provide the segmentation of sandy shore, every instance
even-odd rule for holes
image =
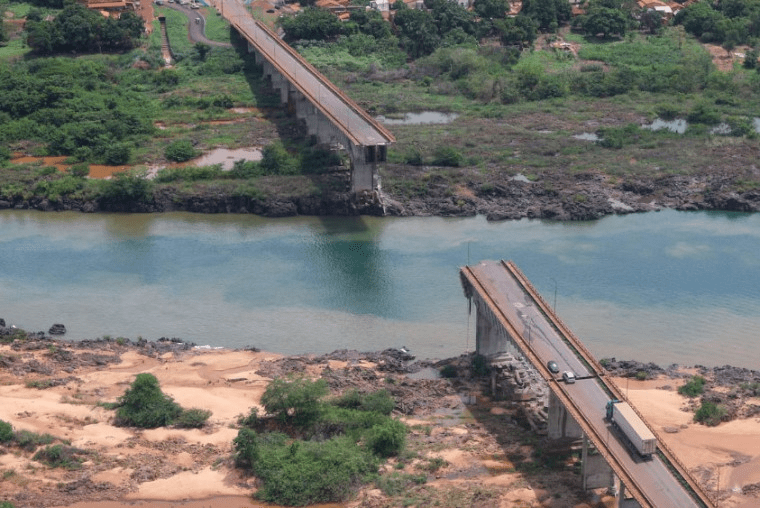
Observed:
[[[319,360],[303,363],[265,352],[196,349],[152,354],[111,343],[105,352],[121,358],[105,365],[78,365],[71,368],[53,360],[62,354],[55,346],[27,351],[0,345],[0,419],[12,424],[14,429],[53,434],[88,452],[81,470],[51,469],[18,449],[0,449],[0,500],[9,500],[19,507],[121,508],[128,506],[151,508],[249,507],[262,505],[251,498],[256,480],[245,476],[232,465],[232,442],[238,431],[237,419],[257,404],[270,378],[262,374],[279,361],[294,371],[317,375],[326,372],[377,372],[378,366],[368,361]],[[506,401],[492,401],[479,393],[476,406],[464,406],[460,393],[474,389],[465,385],[453,386],[446,380],[428,381],[423,390],[414,386],[415,380],[385,372],[376,377],[378,385],[391,379],[435,404],[401,416],[411,427],[409,441],[417,456],[406,464],[388,464],[386,471],[428,472],[427,484],[415,488],[419,506],[456,495],[463,496],[463,506],[603,506],[607,498],[582,492],[569,454],[566,465],[536,473],[531,465],[537,436],[519,425],[519,407]],[[713,494],[720,481],[721,507],[758,507],[758,498],[742,492],[742,488],[760,482],[760,420],[738,420],[710,428],[692,423],[692,414],[683,410],[685,399],[674,391],[680,380],[666,379],[640,382],[617,379],[630,398],[683,461]],[[95,404],[116,401],[139,372],[154,373],[164,391],[184,407],[198,407],[213,411],[207,428],[138,430],[113,426],[114,412]],[[350,502],[329,507],[384,507],[398,504],[371,487]],[[35,381],[63,378],[61,384],[43,389],[35,388]],[[444,460],[439,470],[425,469],[432,457]],[[488,502],[475,503],[475,493]]]
[[[681,460],[703,484],[710,494],[719,490],[720,507],[755,508],[760,505],[760,498],[742,494],[742,489],[760,482],[760,418],[741,419],[723,423],[716,427],[709,427],[693,422],[694,413],[688,410],[687,399],[677,393],[676,388],[684,383],[665,378],[648,381],[636,381],[617,378],[616,383],[625,391],[627,386],[628,397]],[[760,404],[760,400],[754,400],[755,404]]]

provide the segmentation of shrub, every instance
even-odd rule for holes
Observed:
[[[82,450],[68,446],[57,444],[53,446],[48,446],[38,452],[34,455],[33,459],[44,463],[51,467],[62,467],[66,469],[77,469],[81,468],[82,459],[76,456],[84,452]]]
[[[55,437],[47,433],[43,434],[39,434],[26,430],[22,430],[14,433],[14,440],[18,446],[25,450],[30,451],[35,450],[38,446],[51,444],[55,439]]]
[[[385,390],[377,390],[364,396],[359,407],[361,411],[376,412],[385,415],[390,415],[395,406],[395,399]]]
[[[712,106],[704,102],[698,102],[687,116],[687,121],[694,123],[699,123],[709,125],[714,125],[720,123],[721,120],[720,115]]]
[[[297,173],[297,163],[295,158],[291,156],[280,142],[275,142],[265,147],[262,151],[262,159],[260,164],[265,174],[280,175],[288,175]]]
[[[338,437],[322,442],[289,442],[280,435],[269,439],[239,440],[236,444],[240,446],[246,446],[252,458],[253,471],[262,480],[263,485],[256,494],[260,499],[277,504],[299,506],[321,503],[331,503],[342,502],[350,497],[367,476],[375,473],[377,466],[377,459],[346,437]],[[250,430],[243,429],[246,437],[250,438]]]
[[[369,449],[378,456],[385,457],[396,455],[403,449],[406,437],[406,426],[401,422],[397,420],[389,420],[382,424],[374,426],[370,431],[366,442]]]
[[[3,501],[1,502],[0,503],[0,508],[15,508],[13,504],[11,502],[7,501]]]
[[[84,163],[83,163],[73,165],[68,169],[68,173],[76,177],[85,177],[89,175],[90,169],[89,165]]]
[[[701,395],[704,391],[705,380],[702,376],[694,375],[692,379],[682,386],[678,388],[678,393],[685,396],[692,398]]]
[[[427,479],[426,475],[412,475],[404,473],[392,472],[393,473],[381,475],[375,482],[378,489],[380,489],[386,496],[396,496],[402,494],[409,486],[422,484],[426,483]]]
[[[106,147],[104,153],[104,159],[107,165],[119,165],[128,164],[131,156],[132,148],[132,144],[125,142],[114,143]]]
[[[485,356],[481,355],[477,355],[473,357],[472,364],[473,374],[478,377],[487,375],[490,373]]]
[[[261,402],[267,412],[275,416],[282,421],[289,421],[297,425],[305,426],[315,421],[322,411],[322,406],[320,399],[328,393],[327,383],[323,379],[312,381],[305,378],[297,378],[289,380],[279,378],[272,381],[268,386],[261,398]]]
[[[129,171],[117,173],[111,180],[101,182],[101,198],[108,202],[123,203],[143,202],[149,200],[152,196],[153,182],[147,179],[145,173]]]
[[[648,373],[645,371],[637,371],[635,377],[637,380],[642,381],[648,379]]]
[[[180,414],[175,423],[177,427],[186,428],[202,428],[212,413],[211,411],[197,408],[193,408],[191,409],[185,410]]]
[[[450,364],[444,366],[440,369],[440,373],[441,377],[446,378],[455,378],[457,375],[457,368]]]
[[[161,391],[158,381],[152,374],[143,373],[137,375],[131,386],[119,400],[120,407],[117,411],[116,420],[116,425],[131,426],[142,428],[153,428],[169,425],[182,414],[182,408]]]
[[[450,146],[441,146],[436,149],[432,163],[433,165],[442,166],[458,167],[462,165],[464,161],[462,154],[457,150]]]
[[[708,426],[716,426],[720,423],[727,412],[724,407],[709,401],[704,401],[696,412],[693,420],[696,422],[702,423]]]
[[[184,162],[197,156],[198,153],[193,146],[190,140],[177,140],[169,144],[164,151],[165,157],[169,160],[177,162]]]
[[[0,442],[6,442],[10,441],[13,437],[13,432],[11,424],[8,423],[0,419]]]

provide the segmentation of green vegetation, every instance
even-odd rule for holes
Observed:
[[[84,460],[79,456],[86,453],[86,451],[61,444],[57,444],[52,446],[47,446],[43,449],[37,452],[33,457],[33,459],[44,463],[53,468],[60,467],[66,469],[72,470],[81,468],[81,464]]]
[[[440,373],[441,377],[446,378],[455,378],[458,374],[456,367],[450,364],[444,366],[440,369]]]
[[[35,433],[27,430],[21,430],[14,433],[12,443],[27,451],[33,451],[40,446],[51,444],[57,439],[48,433],[42,434]]]
[[[13,439],[13,432],[11,424],[8,423],[0,419],[0,442],[7,442]]]
[[[271,382],[260,400],[270,418],[261,418],[254,409],[249,416],[241,419],[242,424],[250,426],[240,430],[234,442],[238,466],[248,469],[264,483],[257,493],[259,499],[278,504],[299,506],[309,504],[345,501],[353,495],[359,486],[374,479],[379,465],[384,458],[399,454],[405,448],[406,426],[389,416],[394,404],[392,397],[384,390],[370,393],[361,393],[351,390],[338,397],[327,399],[328,391],[325,380],[312,381],[304,378],[278,379]],[[274,431],[267,421],[277,422],[280,430]],[[283,434],[286,429],[291,435]]]
[[[175,421],[175,426],[182,428],[200,428],[204,426],[212,413],[210,410],[205,410],[197,408],[192,408],[183,411]]]
[[[99,12],[89,9],[80,3],[67,3],[52,21],[28,19],[26,28],[27,34],[27,42],[37,53],[46,54],[69,52],[81,53],[86,52],[119,51],[132,49],[143,32],[143,22],[135,13],[128,11],[123,13],[119,18],[103,17]]]
[[[696,397],[704,393],[704,387],[706,380],[701,376],[695,375],[685,384],[678,388],[678,393],[685,396],[692,398]]]
[[[200,409],[183,410],[172,398],[161,391],[158,381],[152,374],[144,373],[137,375],[135,380],[127,391],[119,398],[115,423],[118,425],[145,428],[153,428],[175,424],[180,427],[189,427],[193,428],[202,427],[210,416],[212,412]]]
[[[702,423],[708,426],[717,426],[727,414],[726,409],[722,406],[709,401],[703,401],[700,407],[696,412],[694,418],[694,422]]]
[[[167,146],[165,150],[165,157],[169,160],[177,162],[184,162],[198,156],[199,152],[194,148],[191,141],[186,139],[182,139],[174,141]]]

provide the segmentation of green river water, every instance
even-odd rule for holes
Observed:
[[[489,223],[482,217],[458,219],[426,218],[312,218],[265,219],[248,215],[199,215],[182,213],[142,215],[56,213],[0,211],[0,318],[27,330],[47,330],[52,323],[65,323],[70,339],[122,336],[132,338],[178,337],[199,344],[229,347],[253,346],[282,354],[322,353],[344,348],[366,351],[405,346],[420,358],[443,358],[474,350],[474,323],[460,285],[458,268],[485,259],[512,259],[595,355],[670,364],[732,365],[760,369],[760,215],[671,211],[610,217],[594,222],[570,223],[527,221]]]

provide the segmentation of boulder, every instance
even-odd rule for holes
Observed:
[[[57,323],[52,325],[48,331],[49,335],[63,335],[66,333],[66,329],[64,325],[59,323]]]

